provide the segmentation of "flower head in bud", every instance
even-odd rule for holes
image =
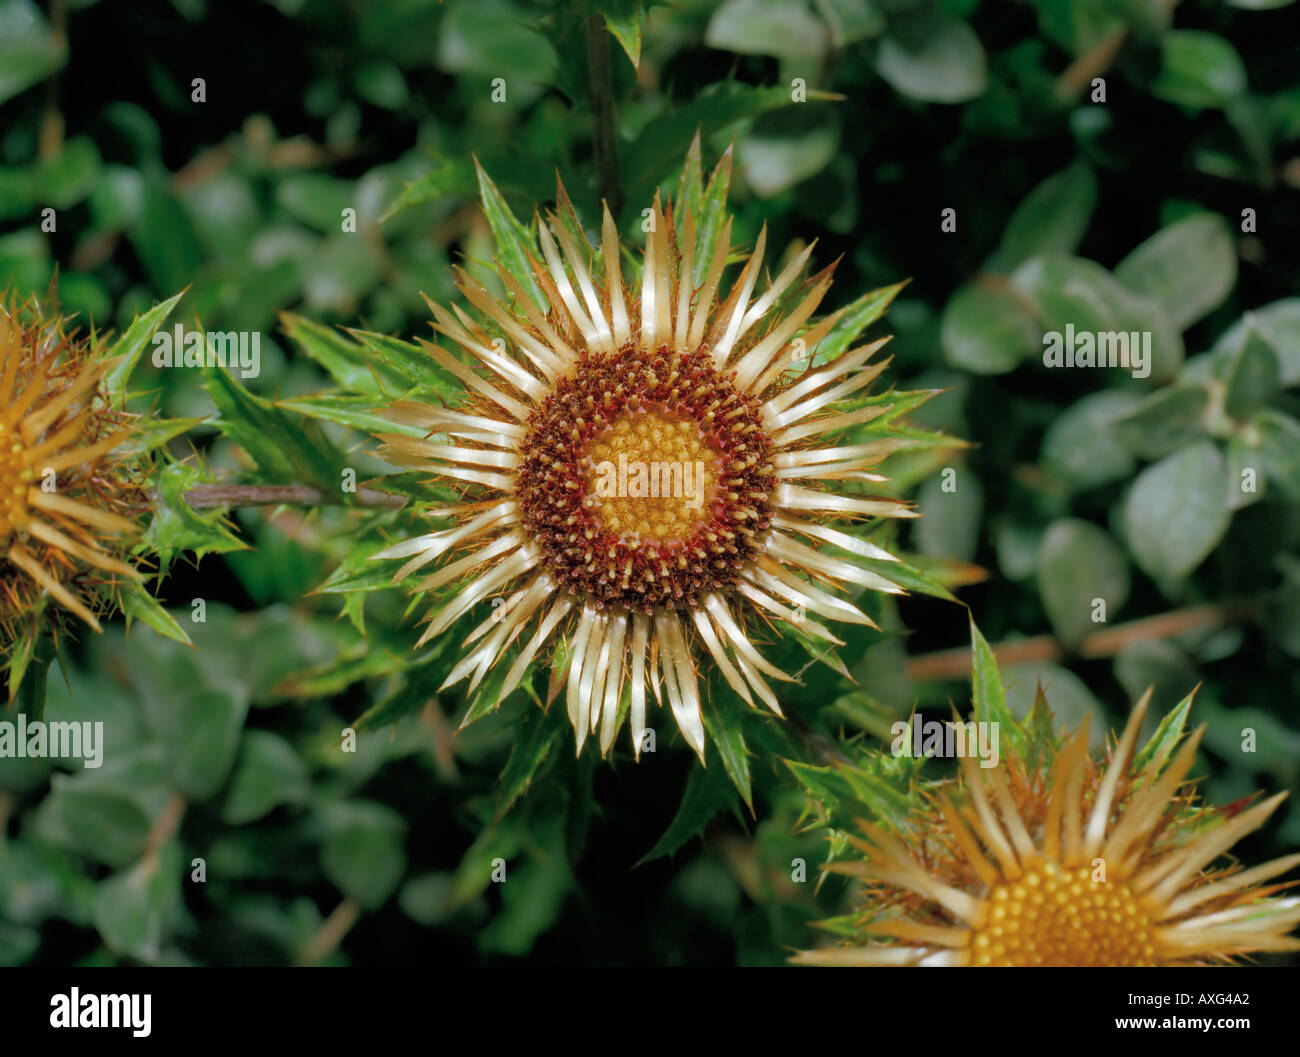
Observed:
[[[45,314],[36,300],[20,303],[12,298],[0,305],[0,653],[7,656],[18,641],[33,632],[33,623],[47,599],[57,604],[47,615],[55,629],[69,615],[99,631],[98,616],[109,602],[102,585],[140,575],[123,559],[146,503],[138,467],[119,450],[133,432],[133,416],[115,408],[104,396],[103,381],[112,364],[94,338],[78,339],[59,318]]]

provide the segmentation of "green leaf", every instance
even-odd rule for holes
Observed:
[[[885,30],[887,21],[875,0],[818,0],[818,12],[826,21],[831,32],[831,42],[834,47],[841,48],[859,41],[877,36]]]
[[[41,933],[36,929],[8,922],[0,922],[0,963],[8,967],[17,967],[28,963],[41,947]]]
[[[556,811],[544,816],[540,823],[535,822],[528,859],[519,865],[511,867],[500,887],[502,910],[478,935],[481,950],[518,957],[527,955],[538,937],[554,924],[572,887],[573,878],[565,852],[564,839],[564,812]]]
[[[202,689],[190,692],[177,705],[177,712],[171,719],[166,739],[167,746],[166,763],[170,777],[191,800],[203,800],[212,796],[221,788],[234,762],[248,703],[226,690]]]
[[[331,422],[366,433],[389,433],[423,437],[428,432],[420,427],[392,422],[384,415],[381,404],[373,397],[361,395],[332,394],[319,396],[282,399],[275,405],[280,408],[307,417]]]
[[[915,805],[913,801],[888,780],[880,775],[871,773],[863,768],[842,766],[837,769],[852,790],[854,798],[867,806],[879,818],[895,818],[912,810]]]
[[[6,652],[3,667],[8,685],[9,707],[16,712],[25,712],[31,720],[43,720],[45,706],[48,671],[55,657],[55,644],[42,617],[50,602],[48,595],[42,595],[28,614],[29,620],[23,632]]]
[[[349,593],[355,591],[370,591],[394,586],[393,573],[399,566],[381,561],[372,561],[372,556],[390,545],[390,540],[368,540],[357,544],[346,553],[343,559],[326,580],[313,593]]]
[[[282,313],[280,319],[286,334],[308,355],[326,369],[342,387],[358,394],[369,394],[379,401],[385,398],[384,378],[378,376],[373,363],[367,358],[365,349],[358,343],[346,340],[335,330],[291,313]],[[394,387],[396,380],[389,376],[390,388]]]
[[[842,135],[840,115],[831,107],[819,106],[812,108],[789,108],[762,115],[755,121],[738,147],[738,156],[747,186],[759,197],[772,198],[812,178],[829,166],[840,153]]]
[[[1209,393],[1200,385],[1174,385],[1153,392],[1111,418],[1110,424],[1116,438],[1130,450],[1145,459],[1162,458],[1194,440],[1204,432],[1203,419],[1209,404]]]
[[[1105,531],[1090,523],[1078,519],[1067,518],[1054,521],[1045,534],[1038,556],[1037,580],[1039,593],[1056,635],[1066,647],[1074,647],[1093,627],[1095,601],[1100,598],[1106,604],[1103,619],[1108,620],[1121,609],[1128,596],[1130,583],[1127,560],[1123,552]]]
[[[131,374],[146,346],[150,344],[158,329],[184,295],[184,291],[154,306],[142,316],[138,316],[105,353],[106,358],[122,357],[121,361],[106,373],[104,382],[106,390],[114,396],[114,406],[121,408],[124,402],[126,389]]]
[[[957,468],[954,488],[949,489],[943,476],[930,476],[923,484],[916,500],[918,512],[923,516],[913,526],[912,544],[924,555],[937,558],[954,558],[960,561],[973,561],[979,542],[981,518],[983,511],[983,489],[979,480],[967,466]]]
[[[188,635],[175,619],[147,590],[140,582],[131,579],[122,585],[119,597],[121,609],[127,621],[128,629],[132,619],[138,619],[162,636],[189,645],[193,645]]]
[[[67,44],[54,34],[38,6],[29,0],[0,0],[0,104],[61,69],[67,58]]]
[[[1115,269],[1115,278],[1129,290],[1157,301],[1163,306],[1177,327],[1185,329],[1221,304],[1235,285],[1237,270],[1236,248],[1226,222],[1216,214],[1198,213],[1167,226],[1134,249]]]
[[[51,796],[52,807],[76,850],[87,856],[117,869],[133,861],[143,849],[150,827],[150,821],[135,800],[122,793],[106,790],[80,789],[60,779]]]
[[[1024,750],[1025,735],[1008,706],[1005,686],[993,650],[971,618],[972,655],[972,683],[973,719],[978,722],[998,724],[999,739],[1007,739],[1007,743],[1019,753]]]
[[[526,84],[548,85],[554,81],[558,59],[553,47],[546,37],[528,24],[532,13],[505,0],[462,0],[446,4],[446,11],[436,38],[437,67],[445,73],[481,75],[486,78],[508,75],[512,92]]]
[[[1255,416],[1251,422],[1252,431],[1258,439],[1258,451],[1269,481],[1291,502],[1300,502],[1300,421],[1280,411],[1266,410]]]
[[[1191,573],[1215,547],[1228,528],[1231,515],[1227,505],[1228,486],[1224,458],[1210,441],[1200,441],[1147,468],[1134,481],[1124,502],[1123,523],[1129,546],[1138,565],[1157,581],[1175,581]]]
[[[675,200],[679,239],[683,237],[685,212],[688,207],[698,224],[705,214],[703,210],[704,186],[702,175],[702,160],[700,136],[698,129],[687,150],[680,175]],[[729,167],[732,151],[730,144],[718,166],[725,161]],[[692,274],[699,276],[699,262],[697,253],[696,271]],[[711,180],[717,176],[718,171],[716,167]],[[703,280],[696,278],[697,286]]]
[[[1180,330],[1160,302],[1134,293],[1095,261],[1055,254],[1031,258],[1014,273],[1011,283],[1036,310],[1039,331],[1056,339],[1051,346],[1044,340],[1043,362],[1049,366],[1056,342],[1065,354],[1070,325],[1074,328],[1076,344],[1084,331],[1094,336],[1094,355],[1113,357],[1122,366],[1120,352],[1128,352],[1132,374],[1159,382],[1173,378],[1185,359]],[[1139,364],[1131,344],[1136,334],[1146,362]],[[1096,348],[1097,334],[1115,342],[1104,349]],[[1150,334],[1150,355],[1147,359],[1145,334]],[[1071,359],[1064,355],[1063,362],[1068,365]]]
[[[696,245],[693,269],[694,281],[698,287],[703,284],[724,223],[725,209],[730,187],[733,153],[730,145],[717,163],[711,174],[706,188],[701,187],[699,178],[700,152],[700,140],[698,130],[691,146],[681,180],[682,199],[689,205],[696,222]],[[683,226],[685,213],[682,209]]]
[[[164,419],[160,418],[140,418],[135,421],[132,435],[115,450],[121,455],[136,456],[149,454],[165,447],[169,442],[203,422],[201,418]]]
[[[1039,183],[1015,210],[1006,227],[999,249],[990,260],[989,268],[1009,273],[1031,257],[1050,253],[1073,254],[1086,231],[1098,196],[1098,185],[1094,173],[1085,164],[1077,163]]]
[[[836,647],[824,639],[805,632],[797,623],[784,627],[782,638],[795,644],[814,661],[824,665],[846,679],[852,679],[851,674],[838,653]]]
[[[31,173],[32,181],[39,194],[40,204],[67,210],[85,199],[94,189],[100,177],[101,159],[93,141],[85,137],[77,137],[64,143],[57,154],[39,161]]]
[[[717,752],[727,775],[752,813],[753,809],[749,754],[744,735],[745,707],[732,693],[720,689],[712,698],[709,706],[704,709],[703,720],[713,747]]]
[[[853,343],[864,330],[883,315],[907,282],[902,282],[867,292],[840,310],[835,323],[817,347],[812,357],[812,366],[820,366],[837,358]]]
[[[1237,752],[1242,757],[1239,766],[1247,772],[1271,774],[1282,777],[1283,782],[1289,782],[1296,771],[1296,762],[1300,757],[1300,734],[1286,726],[1277,714],[1263,708],[1249,707],[1224,708],[1210,697],[1198,703],[1198,716],[1207,726],[1204,742],[1207,749],[1223,758]],[[1253,752],[1243,752],[1242,734],[1244,730],[1252,730],[1255,736]]]
[[[1031,714],[1038,689],[1042,688],[1056,721],[1067,729],[1075,729],[1090,714],[1095,722],[1104,716],[1099,702],[1087,685],[1072,671],[1059,665],[1044,663],[1031,663],[1007,666],[1004,671],[1007,687],[1007,706],[1013,715],[1027,717]],[[1026,732],[1027,721],[1018,728],[1018,732]]]
[[[329,234],[340,230],[343,210],[353,205],[354,187],[352,183],[324,173],[300,173],[287,175],[275,185],[276,201],[291,217],[318,232]]]
[[[710,821],[723,809],[734,806],[736,793],[724,769],[718,768],[697,767],[691,770],[678,810],[668,828],[652,848],[637,862],[638,866],[658,858],[671,855],[704,830]]]
[[[475,164],[483,209],[497,244],[497,260],[531,297],[537,307],[544,312],[550,308],[534,277],[530,263],[533,247],[533,236],[514,216],[494,183],[476,160]]]
[[[243,826],[262,818],[281,804],[303,805],[310,801],[311,781],[306,767],[292,745],[281,737],[268,731],[250,730],[244,735],[238,761],[231,778],[221,814],[222,821],[231,826]]]
[[[1238,433],[1229,438],[1225,454],[1227,465],[1226,472],[1229,486],[1228,505],[1232,512],[1253,504],[1264,498],[1268,476],[1256,445],[1252,445],[1245,435]]]
[[[817,802],[830,814],[839,812],[846,803],[851,803],[855,795],[853,788],[846,777],[843,769],[814,765],[790,759],[781,760],[792,773],[804,793]]]
[[[785,58],[819,58],[826,49],[828,42],[827,28],[805,5],[778,0],[724,0],[713,13],[705,33],[705,43],[710,47],[742,54],[774,55]]]
[[[969,25],[932,8],[899,15],[890,20],[888,30],[881,40],[875,61],[876,72],[901,94],[926,102],[959,103],[975,98],[985,91],[987,80],[985,53],[979,39]]]
[[[961,287],[945,306],[941,322],[940,338],[946,363],[978,374],[989,375],[1004,374],[1016,368],[1034,349],[1037,331],[1034,321],[1027,315],[1021,302],[1008,292],[977,284],[968,284]]]
[[[296,420],[274,405],[246,390],[224,368],[208,367],[204,369],[206,388],[221,415],[216,424],[221,431],[245,449],[267,483],[284,484],[296,483],[310,485],[327,492],[341,490],[341,459],[328,442],[304,428],[301,420]]]
[[[1244,95],[1247,90],[1246,68],[1237,52],[1227,40],[1214,34],[1193,30],[1170,30],[1161,37],[1162,69],[1151,87],[1152,94],[1167,101],[1194,107],[1222,107]]]
[[[1045,434],[1039,458],[1043,471],[1075,490],[1085,490],[1128,478],[1133,474],[1136,462],[1129,449],[1113,435],[1110,425],[1114,418],[1132,408],[1141,398],[1130,390],[1107,390],[1085,396],[1075,401],[1055,417]]]
[[[354,82],[358,93],[364,100],[384,109],[399,110],[407,104],[409,97],[408,87],[404,76],[397,66],[390,62],[371,60],[357,69],[354,76]]]
[[[421,346],[382,334],[345,328],[348,334],[354,338],[386,368],[416,386],[454,399],[458,401],[464,398],[464,388],[461,382],[452,375],[445,373]]]
[[[382,804],[357,800],[330,804],[325,813],[326,835],[321,846],[320,856],[322,869],[332,883],[367,910],[376,909],[384,903],[400,883],[406,868],[403,837],[405,823],[399,815]]]
[[[444,872],[430,872],[411,879],[404,884],[399,894],[399,905],[404,913],[419,924],[427,926],[436,925],[445,918],[451,889],[451,876]]]
[[[497,804],[494,815],[499,821],[530,787],[553,752],[562,747],[568,736],[565,727],[539,708],[529,708],[521,722],[510,755],[497,783]]]
[[[1214,376],[1224,384],[1224,411],[1233,418],[1243,420],[1269,403],[1280,389],[1280,366],[1274,349],[1255,327],[1249,325],[1240,331],[1238,340],[1213,353],[1212,369]]]
[[[497,865],[495,860],[502,859],[508,863],[518,852],[524,841],[524,831],[527,821],[521,812],[506,818],[497,824],[480,830],[474,842],[463,855],[454,874],[446,906],[448,911],[460,908],[482,893],[492,881]]]
[[[463,729],[499,708],[502,702],[500,694],[509,671],[507,665],[501,664],[495,667],[484,679],[476,691],[467,710],[460,722],[458,729]],[[535,661],[528,666],[520,683],[520,687],[529,685],[538,663]]]
[[[1125,23],[1108,0],[1086,0],[1082,2],[1058,2],[1054,0],[1043,0],[1035,5],[1042,34],[1073,55],[1078,56],[1096,47],[1108,36],[1125,27]]]
[[[205,266],[205,252],[186,209],[166,185],[150,184],[145,186],[140,214],[128,231],[131,244],[154,290],[177,290],[187,285]],[[166,238],[159,238],[158,232],[166,232]]]
[[[246,548],[223,524],[224,513],[216,509],[198,513],[183,499],[186,493],[205,479],[203,473],[191,463],[172,463],[165,466],[154,479],[157,497],[152,510],[152,518],[143,538],[144,547],[158,558],[160,574],[165,574],[176,554],[185,551],[193,551],[196,557]]]
[[[446,673],[440,666],[423,663],[418,667],[413,667],[400,687],[391,694],[371,706],[353,725],[358,732],[376,730],[392,724],[412,713],[423,710],[435,697]],[[443,644],[436,643],[428,660],[443,653]]]
[[[1057,747],[1057,741],[1054,729],[1054,718],[1041,683],[1037,683],[1035,689],[1035,694],[1023,725],[1030,743],[1029,751],[1026,762],[1029,773],[1050,769]]]
[[[406,184],[380,217],[379,224],[383,223],[405,210],[428,203],[472,194],[475,189],[475,176],[473,168],[468,160],[456,159],[444,161],[429,173]]]
[[[708,86],[683,106],[673,108],[649,121],[626,152],[620,169],[632,175],[628,189],[628,215],[639,217],[641,209],[648,207],[654,191],[686,152],[697,131],[706,141],[721,130],[741,120],[767,111],[794,104],[791,90],[785,86],[758,88],[730,81]],[[806,94],[807,101],[839,100],[839,95],[809,89]]]
[[[290,697],[326,697],[341,693],[353,684],[366,679],[379,678],[403,671],[410,667],[410,656],[405,650],[397,651],[386,648],[377,643],[371,644],[364,641],[343,649],[323,662],[289,674],[279,680],[273,688],[276,695]]]
[[[1160,709],[1185,697],[1196,688],[1200,681],[1196,667],[1183,649],[1166,640],[1136,640],[1129,643],[1116,655],[1113,668],[1115,678],[1123,688],[1129,700],[1136,701],[1150,689],[1152,695],[1152,709]]]
[[[1285,389],[1300,384],[1300,298],[1286,298],[1247,313],[1222,335],[1213,350],[1216,355],[1226,350],[1239,347],[1244,339],[1244,330],[1251,329],[1267,342],[1278,359],[1280,383]]]
[[[183,866],[179,845],[172,840],[162,848],[157,859],[146,859],[129,869],[113,875],[100,882],[95,891],[92,913],[94,924],[106,946],[116,954],[143,962],[153,962],[159,957],[168,922],[180,897],[180,876]]]
[[[645,8],[638,3],[618,12],[607,10],[603,12],[607,29],[620,45],[635,69],[639,71],[640,56],[642,44],[643,25],[645,21]]]
[[[909,592],[916,592],[955,603],[958,599],[945,587],[922,569],[906,561],[901,560],[893,562],[859,556],[854,556],[854,563],[881,576]]]

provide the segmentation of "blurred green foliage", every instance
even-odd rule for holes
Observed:
[[[0,759],[0,964],[394,962],[416,957],[628,963],[774,963],[808,940],[807,923],[842,907],[842,885],[815,886],[824,834],[796,828],[805,804],[781,758],[825,764],[843,736],[873,743],[899,715],[966,700],[966,674],[916,664],[917,656],[967,643],[966,611],[924,595],[871,604],[884,632],[850,634],[843,670],[819,663],[794,636],[772,658],[803,670],[782,722],[745,722],[752,753],[704,769],[668,740],[635,767],[621,745],[611,765],[573,756],[566,732],[523,694],[458,734],[463,698],[433,693],[454,660],[454,631],[417,655],[405,599],[364,559],[416,520],[380,508],[191,510],[182,495],[203,480],[330,485],[347,465],[364,481],[386,467],[365,453],[366,412],[399,384],[438,388],[409,355],[428,318],[420,294],[450,301],[449,264],[480,270],[499,245],[474,161],[495,180],[502,212],[526,224],[562,180],[588,224],[602,195],[586,57],[589,16],[610,33],[621,228],[632,231],[657,188],[673,191],[697,131],[709,166],[734,142],[734,242],[750,246],[766,221],[773,246],[819,238],[815,261],[841,260],[828,309],[911,276],[887,317],[900,387],[945,390],[912,418],[973,443],[967,453],[900,457],[890,472],[926,515],[896,542],[971,607],[992,642],[1051,634],[1061,649],[1005,669],[1010,707],[1024,714],[1041,679],[1061,721],[1114,720],[1151,683],[1160,713],[1200,682],[1193,717],[1210,723],[1198,771],[1212,800],[1296,785],[1300,761],[1300,275],[1294,195],[1300,184],[1300,41],[1293,3],[1207,0],[845,0],[550,4],[489,0],[70,3],[53,17],[30,0],[0,0],[0,286],[43,292],[57,266],[62,303],[87,323],[119,329],[184,288],[169,323],[262,334],[258,377],[136,367],[137,406],[203,422],[173,442],[148,543],[166,572],[157,593],[192,647],[120,623],[65,650],[48,674],[45,718],[104,721],[105,766]],[[1152,373],[1043,366],[1044,333],[1077,330],[1151,332]],[[1089,634],[1143,618],[1173,617],[1168,630],[1090,652]],[[1242,845],[1244,859],[1278,854],[1300,841],[1299,812]],[[1257,752],[1241,752],[1241,728],[1258,731]]]

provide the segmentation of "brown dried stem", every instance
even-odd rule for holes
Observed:
[[[1071,651],[1049,634],[999,644],[993,648],[999,665],[1010,665],[1059,661],[1071,654],[1086,659],[1112,657],[1134,642],[1162,640],[1192,633],[1202,633],[1244,622],[1258,611],[1258,604],[1246,600],[1196,606],[1133,621],[1089,634]],[[910,658],[906,668],[909,679],[921,681],[964,678],[970,674],[971,652],[969,647],[960,647]]]
[[[193,508],[227,508],[278,505],[343,505],[343,493],[334,493],[303,485],[256,486],[252,485],[201,485],[185,492],[185,501]],[[371,489],[361,488],[351,495],[354,504],[365,507],[397,509],[406,504],[406,498]]]

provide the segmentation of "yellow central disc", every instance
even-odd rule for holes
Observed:
[[[5,541],[11,536],[15,528],[25,522],[26,496],[30,482],[34,475],[23,459],[23,447],[16,433],[8,428],[7,424],[0,420],[0,541]]]
[[[687,539],[711,515],[718,468],[718,452],[703,435],[697,423],[690,418],[656,410],[624,414],[593,439],[586,454],[587,486],[586,503],[605,527],[618,536],[665,542]]]
[[[975,931],[972,940],[972,964],[978,966],[1144,966],[1156,964],[1156,952],[1152,940],[1150,918],[1124,882],[1094,882],[1091,867],[1065,868],[1051,862],[1042,862],[1016,881],[998,883],[989,894],[989,917],[983,926]]]

